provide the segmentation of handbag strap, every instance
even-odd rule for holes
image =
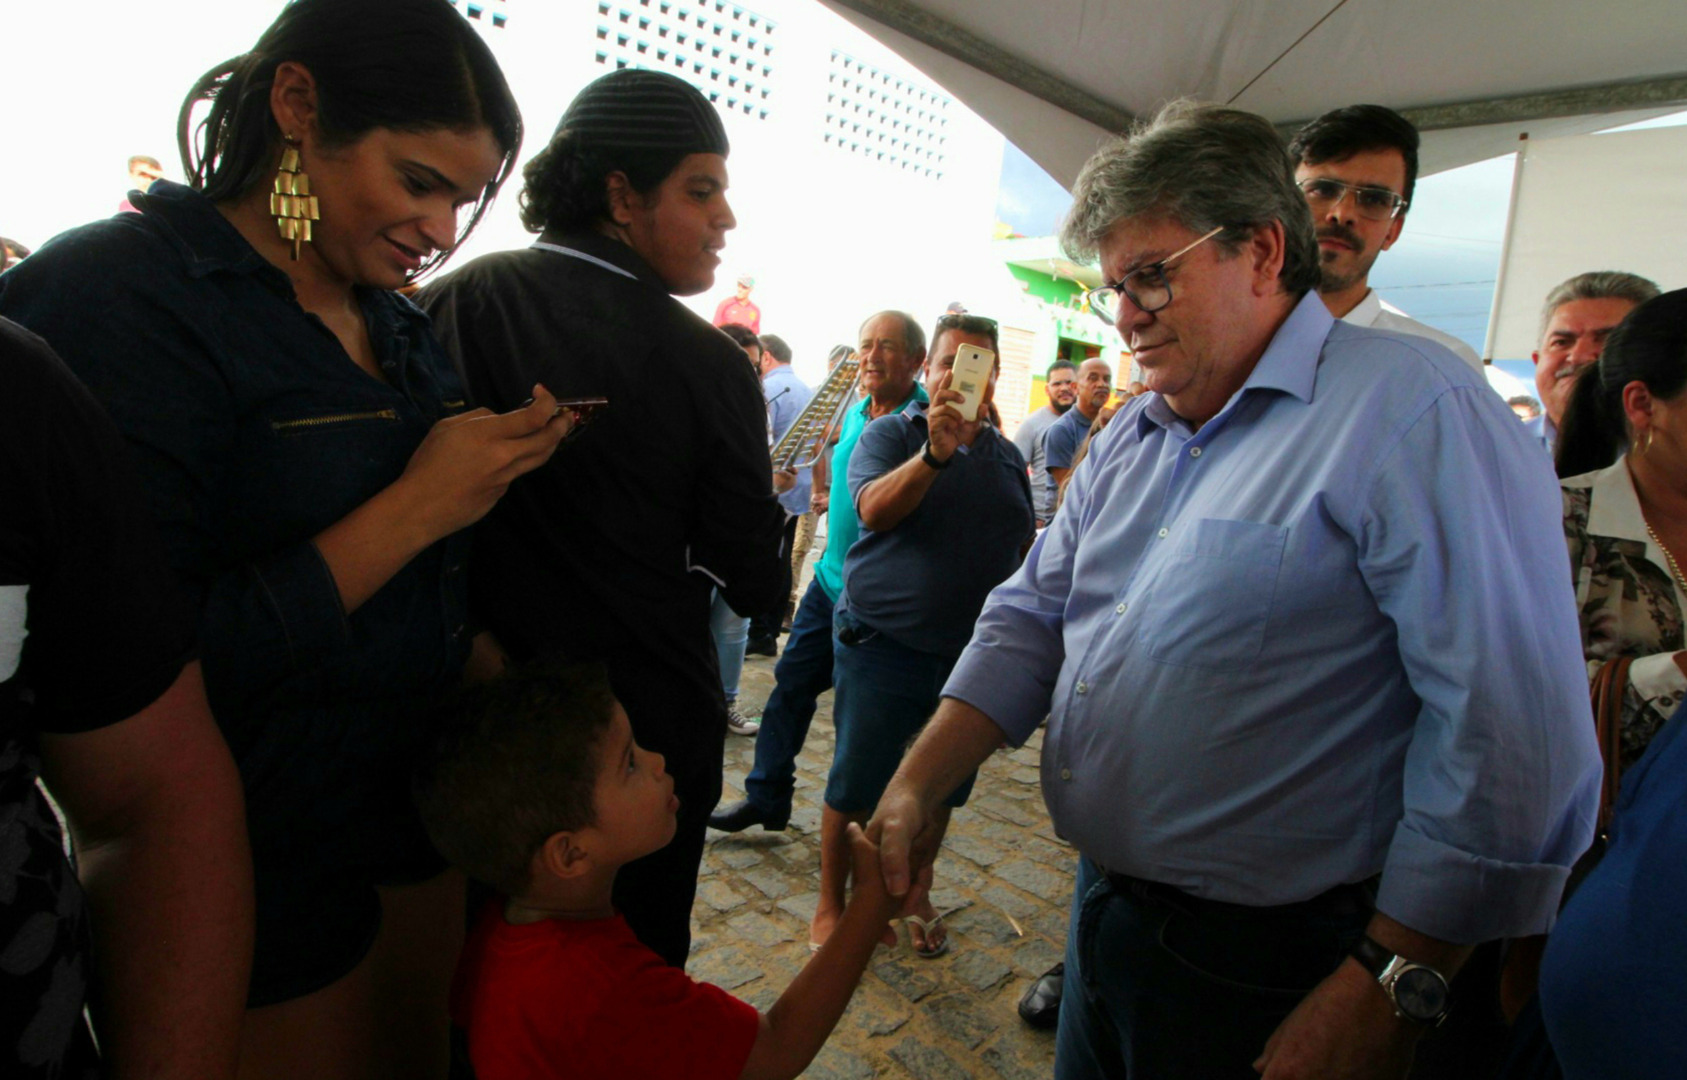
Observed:
[[[1620,657],[1604,663],[1593,679],[1590,692],[1597,739],[1604,765],[1598,820],[1601,834],[1608,829],[1620,784],[1621,774],[1621,739],[1623,707],[1632,657]]]

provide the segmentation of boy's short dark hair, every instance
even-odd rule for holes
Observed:
[[[428,834],[441,853],[465,873],[509,895],[527,887],[532,857],[551,834],[588,827],[595,819],[594,797],[598,774],[597,748],[611,723],[615,699],[603,666],[552,662],[519,669],[502,678],[462,689],[433,713],[429,739],[417,768],[414,787],[418,810]]]
[[[1305,125],[1291,140],[1288,150],[1292,163],[1313,165],[1342,161],[1359,152],[1390,149],[1398,151],[1404,160],[1406,170],[1404,189],[1399,195],[1409,204],[1413,198],[1418,171],[1419,133],[1413,124],[1391,108],[1373,104],[1349,105],[1327,112]]]

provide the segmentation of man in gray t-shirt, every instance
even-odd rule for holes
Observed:
[[[1041,528],[1052,516],[1054,508],[1053,490],[1049,483],[1046,469],[1044,436],[1049,427],[1073,407],[1076,397],[1076,363],[1061,357],[1051,364],[1047,372],[1045,389],[1049,404],[1026,417],[1018,429],[1013,440],[1029,467],[1029,480],[1034,499],[1037,527]]]

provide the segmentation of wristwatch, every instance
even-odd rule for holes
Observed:
[[[939,460],[932,454],[929,440],[921,447],[921,459],[926,465],[935,470],[943,470],[949,466],[951,460]]]
[[[1377,981],[1389,999],[1397,1016],[1425,1025],[1437,1026],[1446,1018],[1449,995],[1448,981],[1437,970],[1396,955],[1367,935],[1361,938],[1351,954]]]

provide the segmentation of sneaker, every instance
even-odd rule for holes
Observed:
[[[737,709],[735,705],[728,705],[728,729],[734,734],[745,736],[755,736],[759,731],[759,719],[744,717]]]
[[[776,658],[779,654],[779,645],[777,636],[750,639],[746,646],[746,656],[761,656]]]

